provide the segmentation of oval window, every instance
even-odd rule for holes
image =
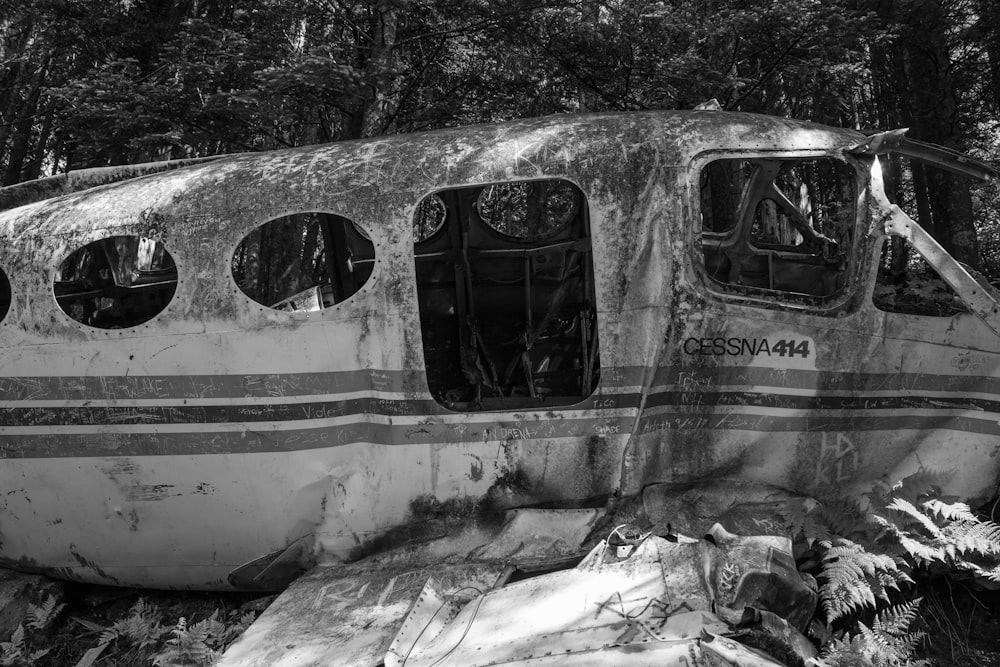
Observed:
[[[9,311],[11,303],[11,289],[9,281],[4,271],[0,268],[0,322],[2,322],[6,317]]]
[[[137,236],[116,236],[95,241],[73,252],[60,265],[54,285],[54,293],[59,307],[77,322],[103,329],[117,329],[139,325],[153,318],[165,308],[175,293],[177,284],[177,270],[173,259],[160,242]]]
[[[232,274],[240,290],[257,303],[273,309],[285,311],[318,311],[346,300],[361,289],[372,273],[375,257],[374,246],[362,229],[347,219],[330,213],[309,212],[285,216],[271,220],[251,231],[239,244],[232,259]]]
[[[521,240],[538,240],[552,235],[565,227],[575,216],[580,206],[580,194],[576,187],[567,181],[557,180],[542,180],[489,185],[480,192],[476,204],[480,218],[490,227],[501,234]]]
[[[441,197],[435,194],[424,198],[418,205],[413,224],[414,242],[419,243],[425,241],[438,232],[444,225],[447,215],[447,208]]]

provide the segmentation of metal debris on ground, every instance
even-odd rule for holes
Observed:
[[[687,658],[697,664],[776,667],[785,664],[737,640],[752,626],[770,635],[775,643],[804,659],[815,656],[815,651],[800,631],[812,616],[817,598],[814,584],[800,577],[792,558],[790,539],[773,536],[738,537],[717,524],[704,539],[664,538],[649,534],[622,538],[622,526],[601,542],[574,568],[526,579],[459,601],[448,596],[431,578],[408,614],[385,659],[385,667],[419,667],[511,665],[663,665]]]
[[[660,665],[683,659],[690,665],[776,667],[817,655],[803,633],[817,603],[815,581],[796,572],[790,539],[777,536],[743,536],[728,532],[718,523],[701,539],[668,534],[662,537],[630,523],[602,529],[598,510],[516,510],[501,527],[479,527],[440,540],[406,546],[353,563],[321,566],[294,583],[223,657],[221,667],[277,665],[293,667],[334,664],[361,667],[421,667],[511,665]],[[597,529],[605,536],[589,549]],[[455,556],[460,543],[466,556]]]

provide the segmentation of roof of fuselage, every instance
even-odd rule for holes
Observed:
[[[0,212],[0,237],[37,233],[41,225],[49,235],[72,231],[87,220],[102,220],[102,229],[143,221],[163,209],[194,214],[222,198],[253,197],[274,186],[295,188],[307,202],[310,189],[321,188],[326,198],[374,186],[383,191],[425,191],[453,185],[551,175],[553,164],[569,164],[589,159],[591,164],[605,156],[620,162],[623,154],[646,147],[658,151],[660,164],[679,165],[707,150],[842,150],[864,141],[864,135],[852,130],[763,115],[714,111],[662,111],[549,116],[490,125],[479,125],[272,151],[228,156],[43,199]],[[37,188],[42,198],[53,189],[49,185]],[[100,176],[107,182],[105,167]],[[87,179],[77,177],[78,185]]]

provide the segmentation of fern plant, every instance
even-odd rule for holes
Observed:
[[[170,628],[165,628],[161,625],[159,608],[154,605],[148,604],[144,598],[140,598],[132,607],[125,617],[117,621],[109,628],[102,633],[99,640],[99,645],[105,645],[121,640],[141,650],[157,644],[162,636],[170,632]]]
[[[886,609],[877,615],[871,627],[859,622],[855,633],[833,641],[825,647],[821,659],[812,662],[818,667],[931,667],[927,661],[913,659],[914,651],[924,634],[908,632],[909,626],[917,616],[917,611],[922,599],[918,598],[909,602]]]
[[[827,639],[821,658],[813,663],[823,667],[878,667],[927,665],[913,656],[922,634],[908,631],[921,600],[905,601],[915,586],[914,578],[925,580],[930,576],[981,578],[1000,583],[1000,525],[979,519],[967,505],[940,493],[944,475],[923,469],[893,485],[878,485],[860,500],[838,499],[824,504],[806,503],[792,508],[787,517],[793,530],[805,537],[817,554],[820,599],[826,621],[822,632]]]
[[[42,657],[49,653],[51,649],[32,650],[31,642],[24,624],[18,626],[11,636],[9,641],[0,641],[0,666],[5,667],[13,666],[22,667],[29,667]],[[44,631],[67,605],[58,602],[57,598],[50,593],[40,606],[28,603],[25,618],[28,628],[34,631]]]
[[[879,485],[859,501],[840,500],[812,506],[790,514],[792,526],[820,551],[820,595],[828,623],[891,603],[889,592],[911,582],[915,571],[983,578],[1000,582],[1000,525],[978,519],[966,504],[943,496],[939,487],[944,476],[924,469],[891,486]]]
[[[127,615],[102,632],[97,645],[90,648],[75,667],[92,667],[100,659],[113,655],[124,659],[125,664],[151,664],[157,667],[206,667],[214,663],[219,654],[231,643],[255,620],[256,614],[250,611],[241,615],[232,614],[227,621],[219,620],[219,609],[215,610],[209,618],[190,625],[185,617],[181,617],[175,627],[164,626],[161,622],[162,615],[158,607],[140,597]],[[117,653],[106,651],[113,646],[117,649]]]
[[[915,503],[903,497],[894,496],[886,505],[884,513],[871,513],[873,523],[882,529],[885,535],[896,541],[914,564],[932,569],[937,567],[949,571],[956,571],[1000,583],[1000,526],[990,521],[981,521],[971,511],[967,504],[959,502],[947,503],[938,498],[928,498]]]
[[[214,613],[211,618],[188,627],[185,617],[181,617],[172,632],[173,636],[166,643],[162,650],[153,658],[153,667],[208,667],[214,663],[217,654],[209,644],[210,636],[215,628],[209,625],[219,624]]]
[[[173,636],[167,641],[163,648],[153,659],[153,667],[208,667],[214,663],[222,651],[253,622],[255,615],[251,612],[244,614],[234,622],[228,624],[218,620],[219,613],[217,608],[210,617],[192,625],[188,624],[185,618],[181,617],[172,632]]]
[[[43,649],[35,651],[31,650],[27,641],[24,625],[19,625],[8,642],[0,642],[0,664],[4,667],[30,667],[40,658],[49,653],[50,649]]]
[[[39,607],[29,602],[26,613],[26,617],[29,629],[40,631],[43,630],[51,624],[59,614],[66,606],[64,603],[59,603],[56,597],[50,594],[46,598]]]
[[[892,589],[899,590],[901,583],[913,583],[911,578],[894,558],[888,555],[868,552],[864,547],[845,538],[836,538],[832,541],[821,541],[824,581],[819,590],[820,598],[829,624],[842,617],[869,608],[877,608],[879,599],[887,604],[891,602],[888,591]]]

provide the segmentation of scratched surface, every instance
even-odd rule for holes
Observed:
[[[432,576],[446,594],[471,597],[473,590],[485,591],[492,587],[503,570],[503,565],[465,564],[461,565],[440,565],[422,568],[394,568],[381,565],[376,568],[319,568],[293,583],[227,651],[217,666],[224,667],[324,667],[335,663],[339,667],[375,667],[381,663],[408,610],[422,590],[428,578]]]
[[[955,471],[946,491],[978,499],[994,493],[1000,461],[1000,345],[994,332],[974,315],[933,318],[882,312],[871,303],[886,207],[876,195],[858,210],[856,267],[842,296],[821,306],[786,306],[764,297],[719,293],[705,276],[699,236],[698,166],[719,152],[843,156],[863,136],[852,131],[744,114],[656,112],[551,118],[225,158],[0,212],[0,266],[11,283],[12,305],[0,324],[0,563],[87,581],[162,587],[227,588],[227,573],[307,538],[320,550],[344,556],[419,518],[419,501],[487,503],[493,506],[598,504],[614,493],[635,494],[647,485],[733,479],[814,497],[927,468]],[[580,187],[589,210],[602,375],[595,393],[574,405],[497,412],[455,413],[436,403],[427,386],[414,270],[412,216],[419,201],[438,189],[538,178],[569,180]],[[247,299],[233,281],[229,260],[241,239],[269,219],[304,211],[325,211],[351,219],[368,232],[376,251],[372,275],[354,296],[320,312],[280,312]],[[87,327],[61,312],[52,295],[56,267],[73,251],[97,239],[124,233],[160,241],[177,262],[177,293],[161,313],[141,326],[109,330]],[[860,187],[867,187],[871,164],[852,158]]]

